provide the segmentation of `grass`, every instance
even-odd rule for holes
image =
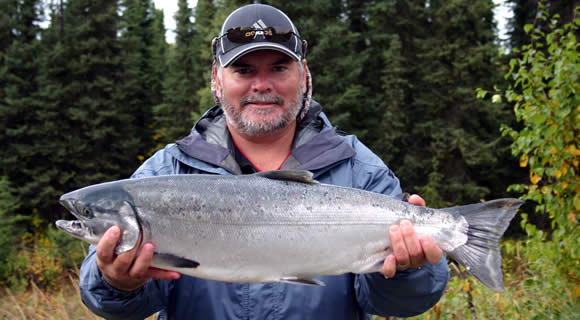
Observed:
[[[62,286],[62,289],[54,293],[44,292],[33,282],[30,283],[31,288],[25,292],[16,294],[8,288],[4,288],[0,301],[0,319],[13,320],[19,319],[24,320],[62,320],[85,319],[101,319],[88,310],[82,303],[78,292],[78,280],[70,275],[69,282]]]

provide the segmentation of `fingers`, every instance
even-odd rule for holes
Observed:
[[[397,265],[396,259],[394,255],[389,255],[385,260],[380,272],[387,278],[391,278],[394,277],[397,270],[396,263]]]
[[[130,277],[137,279],[143,279],[147,278],[147,273],[153,257],[154,252],[154,248],[151,243],[147,243],[143,245],[140,253],[134,260],[133,265],[126,269]],[[121,255],[124,256],[125,254]],[[118,257],[121,258],[121,256]],[[133,259],[130,260],[133,261]]]
[[[120,235],[120,230],[118,226],[113,226],[107,230],[99,242],[96,249],[97,260],[98,260],[106,264],[111,263],[114,259],[114,250],[119,239]]]
[[[152,267],[149,267],[148,271],[147,272],[147,276],[150,278],[156,279],[171,280],[176,280],[180,278],[181,274],[177,272],[173,271],[164,270]]]
[[[392,225],[389,230],[389,234],[391,242],[391,248],[394,253],[386,258],[381,271],[387,278],[393,277],[397,271],[401,271],[410,268],[419,268],[427,262],[434,264],[440,261],[444,253],[430,237],[424,235],[420,237],[417,235],[411,222],[407,220],[403,220],[399,225]]]
[[[443,255],[443,253],[442,249],[438,247],[432,239],[428,236],[422,236],[420,239],[421,246],[427,261],[432,264],[438,263],[441,259]]]
[[[389,233],[391,241],[391,245],[396,259],[397,265],[399,265],[399,270],[403,270],[410,267],[412,268],[422,266],[426,260],[417,235],[415,232],[411,222],[407,220],[403,220],[400,224],[391,226]]]
[[[402,265],[410,265],[410,259],[403,236],[400,225],[394,225],[389,229],[389,233],[391,241],[391,247],[393,251],[395,259],[397,264]]]
[[[426,203],[424,199],[418,195],[416,194],[412,194],[414,195],[409,196],[408,203],[413,204],[419,206],[426,206]]]
[[[406,247],[406,254],[408,258],[408,264],[413,267],[416,266],[420,266],[424,264],[425,258],[421,245],[412,225],[410,221],[406,220],[402,220],[400,224],[400,228],[405,247]],[[397,255],[397,262],[399,260]],[[405,264],[404,262],[399,264]]]
[[[139,244],[133,249],[117,256],[114,251],[120,236],[120,230],[117,226],[109,228],[105,233],[97,245],[96,260],[97,265],[106,281],[112,286],[118,289],[126,291],[131,291],[144,285],[151,278],[163,279],[170,280],[179,278],[180,274],[176,272],[167,271],[156,269],[152,271],[150,267],[154,253],[154,248],[153,244],[149,243],[144,244],[140,251]]]

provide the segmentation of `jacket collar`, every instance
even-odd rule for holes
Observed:
[[[327,117],[322,111],[322,106],[313,100],[308,113],[298,124],[291,155],[283,165],[281,169],[294,169],[316,171],[327,169],[344,160],[353,157],[355,153],[352,147],[340,136],[336,133],[336,129],[332,127]],[[189,136],[176,142],[178,149],[190,157],[225,169],[234,174],[242,174],[240,169],[234,158],[234,147],[231,136],[227,128],[223,111],[219,106],[215,106],[206,112],[193,128]],[[185,164],[193,166],[194,162]]]

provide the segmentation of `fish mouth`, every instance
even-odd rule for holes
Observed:
[[[82,221],[76,220],[57,220],[55,223],[56,227],[69,234],[75,237],[82,239],[86,239],[89,232],[88,228]]]

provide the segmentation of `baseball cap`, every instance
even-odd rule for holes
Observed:
[[[267,49],[277,50],[291,57],[295,60],[300,61],[303,56],[303,42],[301,39],[297,28],[286,14],[280,10],[271,6],[262,4],[251,4],[239,8],[232,12],[225,20],[222,26],[219,37],[216,38],[214,50],[216,58],[223,67],[227,67],[241,56],[253,51]]]

